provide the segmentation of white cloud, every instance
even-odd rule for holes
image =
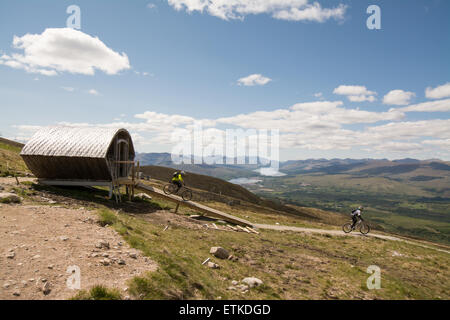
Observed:
[[[253,74],[239,79],[238,78],[237,82],[239,85],[250,86],[261,85],[261,86],[266,84],[273,80],[260,74]]]
[[[94,89],[92,89],[88,90],[88,92],[89,94],[97,96],[100,95],[98,91]]]
[[[445,149],[450,150],[450,138],[448,139],[444,139],[428,140],[424,140],[423,143],[426,144],[435,146],[440,147]]]
[[[77,30],[68,28],[48,28],[41,34],[27,34],[21,37],[14,36],[13,41],[13,48],[23,50],[23,54],[18,53],[14,53],[9,56],[4,54],[0,59],[0,64],[6,65],[13,68],[22,69],[30,73],[37,73],[48,76],[52,76],[56,75],[60,72],[68,72],[76,74],[94,75],[96,69],[111,75],[130,68],[130,64],[127,55],[124,53],[120,54],[107,47],[98,37],[93,37],[87,34]]]
[[[409,104],[410,100],[415,96],[415,93],[401,90],[392,90],[384,96],[383,101],[384,104],[393,105],[405,105]]]
[[[445,99],[443,100],[439,100],[426,102],[413,105],[412,105],[398,109],[399,110],[403,112],[443,112],[450,111],[450,99]]]
[[[347,6],[340,3],[337,7],[331,8],[322,8],[318,2],[310,4],[308,0],[168,0],[168,3],[178,11],[185,10],[190,13],[195,11],[202,12],[206,12],[211,15],[225,20],[236,19],[244,19],[246,15],[255,14],[268,14],[277,19],[293,21],[306,21],[323,22],[330,19],[340,20],[344,19]]]
[[[450,97],[450,82],[443,85],[439,86],[435,88],[431,88],[431,87],[426,88],[425,93],[426,97],[432,99],[440,99],[448,97]]]
[[[321,92],[317,92],[319,93],[315,93],[314,96],[317,98],[323,98],[323,93]]]
[[[232,117],[220,118],[216,120],[219,123],[230,124],[244,128],[266,129],[271,128],[276,128],[283,132],[322,132],[329,134],[330,130],[337,129],[346,124],[367,123],[374,123],[380,121],[399,120],[403,118],[404,114],[398,110],[394,110],[387,112],[372,112],[355,109],[349,109],[343,108],[343,101],[314,101],[316,102],[300,103],[296,104],[288,109],[279,109],[271,111],[261,111],[245,114],[240,114]]]
[[[279,129],[280,135],[280,146],[282,150],[303,150],[307,152],[315,152],[319,155],[328,152],[336,153],[342,150],[346,152],[357,152],[361,150],[367,153],[386,156],[390,154],[398,156],[407,156],[446,157],[450,156],[448,152],[450,141],[450,119],[441,119],[414,121],[403,121],[405,108],[392,109],[387,112],[376,112],[361,110],[357,108],[345,108],[343,101],[315,101],[295,104],[288,108],[277,109],[270,111],[260,111],[213,119],[198,119],[185,115],[160,113],[152,111],[148,111],[135,115],[136,122],[127,122],[117,118],[111,123],[98,124],[80,123],[57,123],[63,125],[114,127],[125,127],[139,140],[139,144],[164,146],[168,152],[174,144],[173,134],[178,135],[184,141],[190,141],[192,133],[196,126],[200,121],[204,129],[203,146],[210,145],[220,150],[220,137],[224,136],[225,132],[224,128],[259,129],[267,130]],[[39,126],[16,126],[21,136],[28,136],[30,132],[36,130]],[[435,103],[439,101],[428,102]]]
[[[157,6],[153,3],[148,3],[146,7],[149,9],[156,9]]]
[[[75,88],[71,87],[61,87],[62,89],[66,91],[71,92],[75,91]]]
[[[343,20],[344,18],[347,7],[346,5],[340,4],[334,8],[322,8],[318,2],[314,2],[312,5],[308,5],[304,8],[300,9],[293,7],[288,10],[281,10],[274,13],[273,17],[277,19],[293,21],[309,21],[324,22],[332,18],[336,20]]]
[[[335,88],[333,92],[334,94],[347,96],[348,100],[352,102],[362,102],[367,101],[372,102],[376,100],[375,95],[377,95],[377,93],[373,91],[368,90],[365,86],[351,85],[340,85],[339,87]]]

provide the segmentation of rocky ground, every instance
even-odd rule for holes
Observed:
[[[122,239],[120,235],[109,227],[102,227],[96,222],[98,217],[96,213],[82,207],[77,209],[69,209],[59,206],[24,204],[0,204],[0,299],[66,299],[75,295],[77,290],[68,288],[67,281],[74,278],[69,267],[78,266],[80,271],[80,281],[81,289],[88,289],[97,284],[119,289],[123,296],[127,297],[127,286],[126,281],[134,276],[143,274],[147,271],[154,271],[158,268],[155,263],[127,245]],[[8,188],[8,184],[2,186]]]

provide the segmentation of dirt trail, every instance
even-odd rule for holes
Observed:
[[[254,224],[254,227],[260,229],[265,229],[283,231],[288,231],[308,233],[314,233],[334,235],[341,236],[365,236],[394,241],[400,241],[411,244],[419,246],[426,248],[432,249],[450,254],[450,251],[449,251],[431,246],[425,245],[419,242],[408,240],[401,238],[393,236],[384,235],[372,232],[366,235],[363,235],[358,232],[355,232],[347,234],[340,230],[331,230],[321,229],[309,228],[290,226],[277,225],[259,224]]]
[[[67,267],[75,265],[80,268],[81,278],[81,289],[87,289],[97,284],[118,288],[122,295],[126,297],[126,280],[148,271],[153,271],[157,268],[155,263],[127,245],[118,233],[108,227],[102,227],[96,223],[97,217],[96,213],[82,208],[78,209],[68,209],[56,206],[36,205],[14,205],[0,204],[0,299],[66,299],[75,295],[77,291],[68,288],[66,282],[70,275],[67,271]],[[51,291],[44,294],[43,289],[46,282]],[[100,241],[107,242],[110,247],[105,246],[98,248]]]

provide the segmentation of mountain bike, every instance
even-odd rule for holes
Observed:
[[[357,222],[353,228],[352,227],[352,222],[345,223],[342,227],[343,231],[346,233],[350,233],[351,231],[359,229],[360,233],[366,235],[364,234],[368,234],[370,231],[370,226],[360,217],[358,222]]]
[[[192,199],[192,190],[184,186],[180,188],[178,188],[175,184],[171,183],[168,184],[163,187],[163,192],[168,195],[173,194],[180,194],[182,198],[184,201],[188,201]],[[180,192],[181,190],[181,194]]]

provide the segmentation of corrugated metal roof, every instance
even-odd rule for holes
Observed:
[[[21,151],[21,155],[49,156],[99,158],[104,158],[115,135],[121,131],[128,133],[126,129],[112,128],[80,127],[59,126],[46,127],[39,130],[28,142]]]

